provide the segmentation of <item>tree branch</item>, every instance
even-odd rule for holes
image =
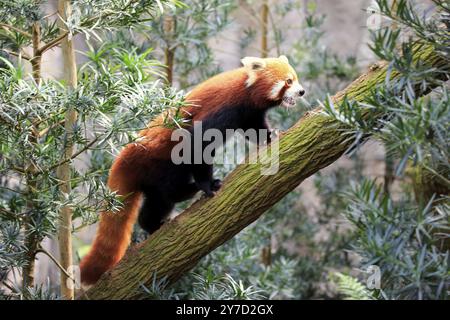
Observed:
[[[2,50],[8,54],[11,55],[18,57],[20,57],[28,61],[30,61],[32,58],[28,55],[27,54],[22,52],[20,53],[19,53],[5,49],[0,49]]]
[[[64,31],[66,32],[62,32],[58,37],[47,43],[41,47],[37,50],[40,55],[41,55],[48,50],[61,43],[64,39],[69,33],[68,31]]]
[[[24,215],[19,213],[15,213],[7,210],[3,208],[0,208],[0,216],[2,216],[7,219],[13,220],[22,219]]]
[[[291,191],[307,178],[340,158],[352,143],[341,124],[325,114],[319,108],[306,115],[279,139],[279,167],[276,175],[261,175],[262,164],[247,164],[238,166],[225,180],[222,188],[215,197],[198,201],[173,220],[165,224],[145,241],[129,252],[115,268],[104,274],[98,282],[86,292],[89,299],[137,299],[146,297],[141,285],[150,286],[156,273],[156,279],[166,279],[168,284],[175,282],[198,263],[206,255],[221,245],[257,219],[267,210]],[[334,103],[339,104],[345,96],[353,100],[363,102],[369,97],[371,89],[385,81],[387,68],[386,63],[382,63],[357,79],[344,90],[336,94],[332,99]],[[448,62],[428,46],[416,51],[415,60],[428,63],[438,69],[449,68]],[[392,72],[390,76],[394,78],[399,76],[397,72]]]
[[[91,147],[99,140],[99,136],[96,136],[95,138],[82,148],[73,154],[69,157],[65,158],[56,164],[52,165],[46,170],[50,171],[70,161],[74,159],[79,155],[86,151]]]
[[[12,30],[25,36],[26,37],[31,39],[33,35],[28,32],[19,28],[3,23],[0,23],[0,27],[4,28],[2,29]]]
[[[39,247],[36,251],[36,253],[42,253],[44,254],[51,259],[64,275],[65,274],[69,279],[70,279],[75,282],[75,280],[70,273],[68,273],[54,256],[49,252],[42,247]]]

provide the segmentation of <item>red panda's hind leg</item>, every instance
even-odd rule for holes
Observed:
[[[168,200],[162,195],[156,192],[146,192],[145,194],[143,203],[138,216],[138,222],[142,229],[143,229],[150,234],[154,232],[160,228],[163,223],[163,221],[170,213],[174,207],[174,203]]]
[[[170,199],[175,203],[185,201],[190,199],[201,189],[199,189],[197,184],[195,183],[188,183],[174,192],[173,191],[170,195]]]

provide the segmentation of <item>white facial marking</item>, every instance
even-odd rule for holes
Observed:
[[[266,63],[263,58],[253,57],[246,57],[242,59],[241,60],[241,64],[242,62],[243,66],[251,70],[260,70],[266,67]]]
[[[285,82],[283,81],[279,81],[275,83],[275,84],[272,88],[270,94],[270,98],[274,100],[277,100],[279,97],[280,93],[283,88],[285,84]]]
[[[254,82],[255,84],[256,78],[257,80],[257,75],[253,72],[249,72],[248,75],[248,77],[246,81],[245,82],[247,88],[251,86]]]
[[[246,57],[241,60],[242,65],[247,69],[248,78],[245,82],[247,88],[254,84],[257,79],[257,75],[256,72],[261,70],[265,68],[266,67],[266,63],[264,59],[256,57]]]
[[[304,90],[302,86],[300,85],[298,81],[294,81],[290,88],[287,89],[284,94],[282,101],[282,105],[289,107],[295,106],[297,102],[301,97],[299,93],[300,93],[300,91]]]

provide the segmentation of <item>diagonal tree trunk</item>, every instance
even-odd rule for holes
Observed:
[[[177,280],[196,265],[200,259],[231,238],[262,215],[267,210],[307,178],[335,161],[345,153],[352,141],[343,133],[341,125],[316,109],[306,115],[279,139],[279,171],[274,175],[261,175],[262,164],[248,164],[239,166],[225,179],[223,187],[215,197],[198,201],[171,222],[167,223],[142,244],[130,251],[114,269],[102,276],[100,280],[80,298],[84,299],[137,299],[146,297],[141,285],[151,286],[154,278],[165,279],[169,285]],[[385,81],[387,66],[382,62],[373,66],[370,71],[357,79],[344,90],[336,94],[332,99],[337,104],[346,96],[350,99],[363,102],[375,86]],[[420,60],[434,66],[448,66],[445,60],[439,56],[429,47],[421,47],[415,55],[416,61]],[[394,78],[399,76],[393,72],[390,77]]]

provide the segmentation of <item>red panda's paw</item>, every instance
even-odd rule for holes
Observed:
[[[281,137],[286,132],[279,129],[273,129],[271,130],[270,131],[270,136],[269,143],[271,140],[275,140],[277,138]]]
[[[201,197],[201,199],[207,198],[211,198],[215,196],[216,193],[213,191],[209,190],[207,191],[203,191],[203,193]]]
[[[222,186],[222,181],[219,179],[214,179],[211,184],[211,190],[214,191],[218,191]]]
[[[203,197],[213,197],[220,188],[221,188],[222,184],[221,180],[219,179],[215,179],[211,181],[200,182],[202,183],[197,183],[198,188],[204,193]]]
[[[199,190],[203,191],[202,199],[204,197],[212,197],[216,194],[215,193],[212,189],[211,186],[213,182],[211,181],[206,181],[198,183],[197,184]]]

